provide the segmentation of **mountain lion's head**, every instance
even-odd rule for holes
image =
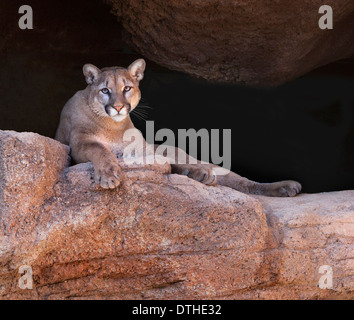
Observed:
[[[130,112],[138,105],[141,96],[139,88],[139,82],[143,79],[145,67],[146,65],[144,59],[138,59],[127,68],[113,67],[100,69],[91,64],[84,64],[83,71],[87,83],[89,86],[89,105],[94,112],[99,116],[106,117],[111,117],[114,121],[119,122],[126,118]]]

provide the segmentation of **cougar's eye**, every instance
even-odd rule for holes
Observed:
[[[133,87],[127,86],[124,87],[124,92],[129,92],[132,88]]]
[[[105,88],[101,89],[101,92],[105,94],[108,94],[109,93],[109,89]]]

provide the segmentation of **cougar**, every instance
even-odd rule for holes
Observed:
[[[146,65],[144,59],[137,59],[128,68],[114,67],[100,69],[91,64],[84,64],[83,71],[87,84],[85,89],[77,92],[65,105],[62,111],[55,139],[71,147],[71,158],[77,163],[92,162],[94,167],[94,181],[104,189],[113,189],[117,187],[124,178],[119,163],[119,159],[123,153],[126,143],[123,138],[125,131],[134,127],[129,114],[139,103],[141,96],[139,84],[143,78]],[[284,181],[269,183],[260,183],[249,180],[231,171],[226,174],[216,174],[218,166],[211,164],[199,162],[195,164],[180,164],[176,161],[171,161],[171,172],[187,176],[206,185],[221,185],[229,187],[244,193],[283,197],[297,195],[301,190],[301,185],[295,181]]]

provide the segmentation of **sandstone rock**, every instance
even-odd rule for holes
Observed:
[[[256,196],[261,203],[269,224],[274,241],[277,243],[275,251],[279,253],[277,263],[273,265],[273,270],[277,275],[277,285],[269,291],[257,290],[260,298],[300,299],[315,298],[333,298],[337,297],[346,298],[353,298],[354,280],[354,191],[337,192],[314,194],[303,194],[294,198],[271,198],[260,196]],[[316,288],[322,275],[319,271],[321,266],[331,266],[333,273],[333,290],[323,290]]]
[[[112,5],[113,12],[118,18],[125,30],[124,37],[128,44],[146,57],[168,68],[185,72],[208,79],[256,85],[277,85],[298,77],[318,67],[334,61],[352,56],[354,52],[354,2],[350,0],[338,0],[330,3],[334,13],[334,30],[321,30],[317,24],[320,18],[319,9],[324,3],[319,0],[304,0],[294,1],[290,0],[272,1],[240,0],[204,0],[192,1],[170,0],[105,0]]]
[[[1,131],[0,136],[0,165],[1,169],[0,202],[0,299],[246,299],[353,298],[354,243],[354,191],[301,196],[289,199],[279,198],[251,197],[225,187],[208,187],[186,177],[170,174],[169,166],[152,165],[142,166],[121,164],[127,177],[119,190],[103,190],[96,186],[91,178],[93,167],[90,163],[68,167],[68,148],[51,139],[30,133],[20,133]],[[318,270],[321,265],[332,266],[334,278],[332,290],[318,289],[319,274]],[[19,268],[23,265],[31,266],[33,273],[33,289],[20,289],[19,284]]]

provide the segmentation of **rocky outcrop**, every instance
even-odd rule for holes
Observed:
[[[330,3],[333,10],[334,30],[321,30],[317,24],[320,18],[319,9],[325,2],[318,0],[283,0],[279,1],[231,0],[224,1],[218,0],[187,1],[175,0],[105,0],[112,5],[114,13],[118,18],[125,30],[124,35],[126,42],[144,56],[168,68],[186,72],[206,79],[266,86],[280,84],[300,76],[318,67],[334,61],[352,56],[354,52],[354,2],[350,0],[337,0]]]
[[[156,165],[138,166],[122,164],[126,177],[118,190],[103,190],[96,186],[91,179],[93,168],[89,163],[69,167],[68,148],[56,141],[36,134],[0,131],[0,299],[297,299],[354,298],[353,272],[354,268],[354,191],[348,191],[310,195],[304,194],[294,198],[251,197],[225,187],[208,187],[186,177],[170,174],[169,167]],[[19,285],[20,269],[24,265],[33,268],[33,289],[21,289]],[[330,266],[333,271],[333,287],[329,289],[318,288],[321,275],[318,269],[324,265]]]

